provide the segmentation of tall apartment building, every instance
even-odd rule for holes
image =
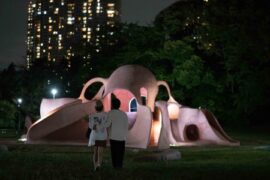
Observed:
[[[107,45],[113,45],[115,42],[114,36],[116,23],[120,21],[120,0],[30,0],[28,7],[28,20],[27,43],[27,68],[29,68],[35,59],[44,58],[48,59],[48,61],[57,61],[60,59],[70,59],[74,56],[82,56],[85,60],[90,59],[91,54],[86,54],[82,52],[82,49],[86,47],[91,47],[97,53],[101,51],[103,43]]]

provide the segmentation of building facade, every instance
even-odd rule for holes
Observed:
[[[102,49],[103,45],[112,45],[116,42],[114,37],[116,24],[120,21],[120,0],[30,0],[28,7],[28,19],[27,42],[27,68],[30,68],[34,60],[44,58],[50,61],[55,62],[61,59],[66,59],[67,61],[71,59],[75,56],[81,56],[88,64],[91,57],[90,51],[84,52],[83,50],[88,47],[92,48],[92,52],[99,53]]]

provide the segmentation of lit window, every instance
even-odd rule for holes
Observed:
[[[116,5],[113,3],[108,3],[108,5],[106,6],[110,7],[114,7]]]
[[[69,25],[74,24],[75,17],[68,17],[67,20],[67,24],[71,24]]]
[[[107,11],[107,16],[113,18],[114,16],[114,11],[110,10]]]
[[[59,12],[59,8],[55,8],[54,14],[58,14]]]
[[[48,29],[49,32],[53,31],[52,30],[52,26],[50,25]]]
[[[133,98],[130,102],[129,108],[130,112],[137,112],[137,102],[135,98]]]
[[[52,23],[52,19],[53,18],[49,17],[49,23]]]

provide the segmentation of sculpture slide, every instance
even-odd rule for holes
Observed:
[[[203,112],[208,121],[208,122],[218,136],[223,139],[231,143],[234,143],[239,144],[239,142],[229,137],[225,132],[214,115],[214,114],[206,109],[202,109],[201,111]]]
[[[172,128],[173,133],[177,135],[175,139],[180,142],[182,141],[190,143],[191,145],[195,143],[198,145],[201,144],[209,144],[228,145],[232,146],[237,145],[239,145],[239,142],[232,140],[224,131],[219,124],[216,119],[211,112],[205,109],[204,110],[200,109],[195,109],[187,107],[184,107],[180,108],[180,115],[177,121],[171,124],[177,127]],[[195,136],[198,136],[196,140],[192,141],[188,136],[188,127],[192,127],[190,133],[196,138]],[[197,128],[198,132],[198,133],[194,132]],[[177,130],[179,132],[174,132]]]
[[[180,113],[178,119],[174,120],[169,120],[168,108],[169,102],[161,101],[156,102],[156,106],[159,107],[162,113],[162,124],[161,135],[159,143],[159,147],[168,144],[179,146],[199,145],[212,144],[236,146],[239,145],[239,142],[232,139],[225,133],[218,122],[213,114],[209,111],[205,109],[195,109],[187,107],[179,107]],[[187,134],[190,129],[188,131],[188,127],[193,127],[193,130],[190,132],[194,139],[190,139]]]
[[[66,128],[72,125],[72,132],[62,133],[67,137],[68,137],[67,133],[73,133],[77,138],[82,140],[86,139],[85,134],[87,130],[87,120],[84,126],[77,126],[74,124],[78,123],[82,124],[83,120],[82,119],[86,116],[95,111],[95,101],[89,101],[83,102],[79,99],[69,100],[62,99],[63,103],[53,110],[48,110],[44,115],[44,109],[50,107],[50,105],[57,104],[57,100],[43,100],[41,106],[41,112],[43,111],[43,116],[30,127],[27,134],[27,143],[38,143],[47,142],[46,138],[51,136],[53,134],[57,135],[58,134],[62,134],[56,132]],[[53,139],[57,140],[61,141],[61,138],[54,137]]]

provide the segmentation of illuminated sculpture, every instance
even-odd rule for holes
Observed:
[[[78,99],[65,98],[57,99],[43,99],[40,108],[41,118],[29,127],[27,134],[27,143],[85,144],[87,144],[87,139],[85,135],[87,131],[88,122],[83,118],[94,112],[95,99],[103,99],[105,112],[111,110],[111,100],[112,94],[118,98],[121,102],[120,109],[126,112],[129,118],[129,132],[126,144],[127,147],[143,148],[153,147],[162,148],[169,148],[170,145],[178,146],[211,144],[228,145],[239,145],[239,142],[233,140],[227,136],[212,113],[205,109],[193,109],[188,107],[184,107],[176,101],[174,99],[171,94],[170,89],[166,82],[156,80],[154,75],[147,69],[141,66],[135,65],[125,65],[115,70],[108,79],[100,78],[95,78],[88,81],[84,86]],[[91,100],[85,99],[85,93],[87,89],[91,89],[91,85],[98,82],[104,84]],[[169,98],[167,101],[155,101],[160,85],[166,88]]]

